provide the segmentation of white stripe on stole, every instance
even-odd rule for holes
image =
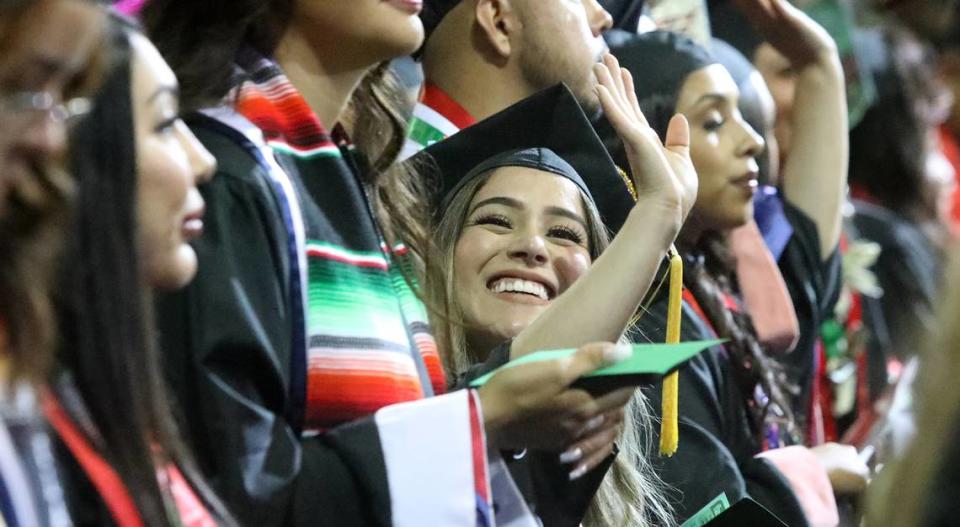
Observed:
[[[468,390],[461,390],[450,394],[386,407],[375,413],[385,463],[391,499],[392,523],[394,527],[450,526],[475,527],[477,522],[476,501],[473,468],[473,453]]]
[[[441,114],[423,103],[417,103],[413,113],[413,118],[423,121],[439,131],[446,137],[457,133],[460,129],[454,124]],[[424,145],[415,141],[408,136],[405,141],[404,146],[400,154],[398,161],[402,161],[416,154],[429,145]]]

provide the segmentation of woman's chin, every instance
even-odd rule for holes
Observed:
[[[196,253],[189,245],[184,244],[174,255],[162,262],[157,262],[153,265],[147,265],[147,285],[161,291],[173,291],[183,288],[191,282],[197,273],[198,265]]]

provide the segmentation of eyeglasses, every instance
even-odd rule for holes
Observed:
[[[89,113],[92,107],[91,99],[81,97],[70,99],[62,103],[56,103],[57,99],[52,93],[43,91],[37,92],[16,92],[6,96],[0,96],[0,120],[11,117],[27,119],[34,123],[48,118],[58,123],[69,123],[77,118]]]

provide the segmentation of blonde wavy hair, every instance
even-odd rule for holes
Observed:
[[[620,452],[613,466],[603,481],[588,510],[584,522],[584,527],[668,526],[675,525],[671,509],[664,497],[664,484],[648,461],[652,446],[649,440],[641,441],[640,436],[650,438],[654,434],[640,434],[640,430],[650,429],[653,425],[649,406],[641,391],[637,391],[627,408],[623,431],[617,442]],[[492,173],[486,173],[468,182],[452,199],[443,216],[435,222],[431,261],[423,290],[428,304],[440,308],[431,310],[431,323],[448,373],[457,376],[486,357],[468,347],[467,335],[471,329],[465,320],[454,293],[454,251],[466,221],[470,205],[478,191],[486,184]],[[593,261],[609,246],[610,237],[593,202],[581,193],[582,207],[586,211],[590,257]]]

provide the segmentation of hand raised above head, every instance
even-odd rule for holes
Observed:
[[[737,6],[766,41],[787,58],[793,67],[798,69],[820,60],[824,53],[836,53],[836,45],[826,30],[799,9],[784,0],[735,0]]]
[[[678,211],[680,223],[684,220],[695,202],[698,188],[698,178],[690,158],[689,147],[690,142],[689,125],[683,115],[676,115],[670,121],[664,143],[649,125],[640,108],[634,87],[634,80],[629,71],[620,67],[616,58],[608,53],[595,67],[598,97],[608,120],[621,139],[633,176],[633,181],[639,201],[658,204]]]

